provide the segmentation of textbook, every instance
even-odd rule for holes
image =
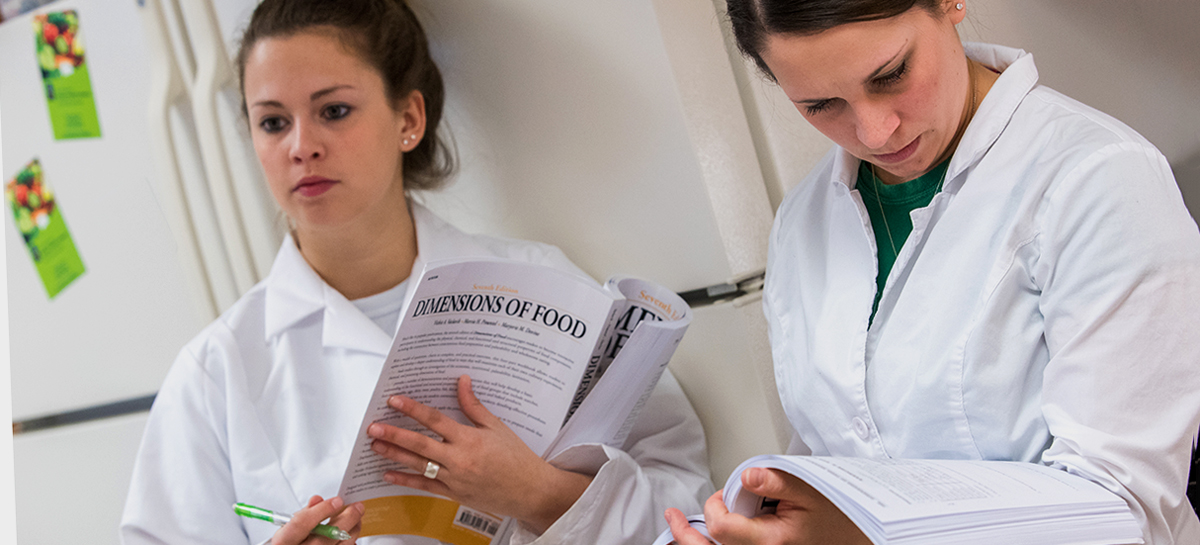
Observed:
[[[1033,463],[994,461],[878,459],[837,457],[764,455],[751,458],[735,469],[724,487],[723,500],[730,512],[752,517],[773,513],[778,502],[757,496],[741,488],[741,473],[751,467],[775,468],[800,478],[828,498],[876,545],[936,544],[1111,545],[1143,543],[1141,529],[1124,500],[1097,484],[1064,471]],[[669,529],[656,540],[654,545],[668,545],[673,539]]]
[[[549,459],[573,445],[591,443],[621,447],[691,321],[692,311],[679,296],[659,285],[629,277],[613,277],[602,287],[592,279],[540,265],[501,259],[459,259],[434,262],[425,266],[400,324],[365,415],[339,491],[347,504],[362,501],[366,505],[361,535],[402,534],[423,536],[458,545],[497,544],[507,532],[510,521],[423,491],[390,484],[382,479],[385,470],[408,471],[373,451],[366,430],[372,422],[381,422],[435,436],[428,430],[387,406],[386,401],[391,395],[405,395],[438,410],[461,423],[470,423],[459,409],[456,394],[457,376],[470,375],[476,396],[494,414],[507,424],[531,449]]]

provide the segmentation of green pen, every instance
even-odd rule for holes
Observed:
[[[237,503],[233,505],[234,512],[241,516],[266,521],[274,524],[278,526],[283,526],[291,520],[290,516],[276,513],[272,511],[243,503]],[[346,540],[351,539],[351,535],[345,531],[333,525],[319,524],[309,533],[337,540]]]

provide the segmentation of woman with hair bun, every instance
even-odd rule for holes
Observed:
[[[120,532],[124,544],[312,544],[336,542],[310,533],[324,519],[357,538],[364,507],[335,498],[362,418],[414,283],[408,280],[431,260],[462,257],[500,257],[539,263],[584,276],[557,248],[544,244],[461,233],[409,198],[409,191],[435,189],[451,170],[450,155],[437,134],[444,98],[442,81],[417,18],[402,0],[267,0],[257,7],[245,32],[237,60],[243,101],[253,143],[271,192],[292,225],[268,276],[181,350],[156,399],[139,452]],[[623,449],[580,444],[547,463],[474,398],[468,379],[459,378],[459,400],[473,425],[440,422],[439,460],[422,457],[432,439],[384,424],[373,430],[376,450],[419,473],[388,472],[386,481],[445,495],[473,508],[521,521],[510,543],[645,543],[666,527],[657,513],[669,506],[695,509],[711,489],[701,425],[674,378],[667,371],[651,396]],[[237,501],[296,514],[283,528],[236,516],[229,507]],[[438,411],[396,396],[390,405],[424,423],[437,419]],[[357,540],[363,544],[426,544],[432,539],[412,536],[374,536]],[[441,468],[430,477],[422,475],[430,461]]]
[[[1193,330],[1200,321],[1200,236],[1162,154],[1132,129],[1102,113],[1039,85],[1032,55],[1014,48],[961,42],[955,27],[964,19],[969,0],[726,0],[737,45],[835,147],[781,203],[772,232],[764,298],[779,394],[795,433],[791,453],[849,457],[1004,460],[1046,465],[1090,480],[1124,499],[1141,525],[1146,544],[1200,544],[1200,524],[1185,495],[1193,441],[1200,426],[1200,341]],[[724,545],[755,543],[868,543],[866,536],[821,494],[783,473],[758,468],[742,474],[743,485],[756,494],[783,500],[775,515],[749,519],[728,513],[717,494],[705,506],[708,529]],[[667,516],[680,545],[708,544],[675,510]]]

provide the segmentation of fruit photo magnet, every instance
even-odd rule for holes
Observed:
[[[38,160],[34,159],[7,183],[5,190],[6,197],[11,206],[17,231],[23,239],[48,295],[52,299],[67,286],[85,272],[85,268],[56,202],[54,194],[44,178],[42,168]]]
[[[80,30],[79,18],[75,10],[57,11],[34,16],[32,20],[35,37],[35,49],[54,134],[56,140],[99,137],[101,133],[85,56],[84,42]]]

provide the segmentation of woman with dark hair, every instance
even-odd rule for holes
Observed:
[[[583,275],[558,249],[544,244],[461,233],[409,198],[410,190],[435,188],[451,170],[449,155],[437,134],[444,96],[442,81],[417,18],[402,0],[266,0],[255,10],[237,56],[243,101],[255,150],[272,193],[292,226],[269,275],[182,350],[156,398],[139,452],[121,529],[123,543],[310,544],[334,542],[310,533],[323,519],[356,537],[364,506],[346,506],[336,496],[363,416],[402,313],[415,286],[409,279],[431,260],[466,257],[501,257],[538,263]],[[460,404],[473,425],[443,422],[435,426],[443,438],[436,461],[420,456],[431,438],[379,423],[375,449],[418,473],[387,472],[387,481],[444,495],[473,508],[521,521],[511,543],[648,542],[666,525],[656,514],[671,505],[694,509],[711,488],[699,421],[669,371],[650,397],[623,450],[594,445],[576,445],[552,461],[544,461],[474,397],[468,380],[458,381]],[[235,501],[296,513],[283,528],[237,517],[230,508]],[[435,421],[438,411],[397,395],[390,405],[420,422]],[[358,540],[365,544],[432,543],[428,537],[375,536]]]
[[[1200,543],[1200,523],[1184,495],[1193,440],[1200,425],[1200,343],[1192,330],[1200,320],[1200,238],[1163,156],[1144,138],[1109,116],[1038,85],[1032,55],[1005,47],[961,42],[955,27],[965,16],[967,0],[726,0],[738,47],[792,100],[802,115],[837,145],[780,205],[771,237],[764,301],[781,401],[795,432],[791,453],[835,456],[1012,460],[1050,466],[1093,481],[1123,498],[1141,524],[1147,544]],[[743,473],[742,482],[756,494],[783,500],[775,515],[752,519],[729,514],[716,494],[705,506],[708,529],[721,543],[868,543],[862,533],[825,498],[800,481],[778,472],[759,469]],[[667,517],[680,544],[707,544],[674,510]]]

